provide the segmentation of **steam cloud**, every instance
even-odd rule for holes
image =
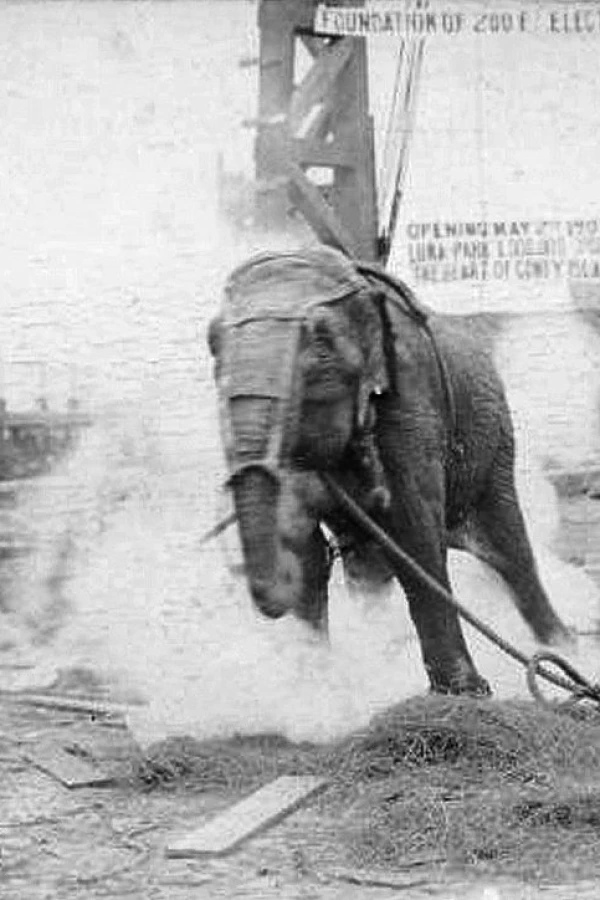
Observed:
[[[136,694],[147,702],[130,714],[130,725],[141,743],[180,733],[203,737],[241,732],[278,731],[293,739],[330,740],[366,723],[377,710],[427,688],[419,648],[400,588],[359,602],[348,597],[340,570],[335,568],[331,589],[331,648],[318,643],[305,626],[291,618],[274,622],[262,619],[253,608],[244,583],[232,573],[231,562],[238,552],[235,529],[222,539],[199,548],[199,538],[228,507],[220,488],[225,474],[216,425],[215,399],[206,352],[196,346],[201,373],[192,390],[182,390],[180,373],[165,370],[143,386],[146,404],[104,410],[72,459],[56,474],[31,486],[21,499],[19,511],[37,545],[36,552],[4,578],[6,657],[33,661],[37,667],[18,676],[32,683],[50,678],[56,667],[89,666],[111,682],[115,696]],[[545,583],[557,608],[568,622],[585,631],[596,626],[597,590],[580,570],[559,561],[551,549],[558,525],[557,500],[541,473],[542,454],[573,464],[586,458],[595,450],[593,377],[597,338],[573,317],[545,333],[543,344],[529,324],[513,324],[498,352],[519,429],[519,485]],[[480,563],[458,552],[451,559],[452,582],[463,601],[527,652],[535,647],[500,578]],[[478,664],[501,697],[525,693],[523,673],[467,628],[467,637]],[[564,402],[564,372],[577,384],[578,406]],[[581,638],[576,663],[589,672],[585,638]],[[205,310],[200,333],[210,316]]]
[[[129,717],[131,726],[142,744],[172,734],[210,735],[277,730],[295,739],[329,740],[363,724],[380,708],[427,688],[419,649],[401,591],[351,602],[336,568],[331,589],[332,647],[323,647],[296,620],[263,621],[229,564],[237,552],[235,532],[200,549],[199,538],[226,509],[214,394],[204,333],[223,281],[232,267],[255,249],[285,246],[282,238],[265,237],[240,247],[216,219],[215,156],[222,146],[250,170],[253,136],[241,134],[240,121],[254,112],[257,85],[231,60],[256,53],[247,43],[256,26],[253,4],[187,4],[180,10],[158,4],[90,4],[76,16],[64,16],[56,4],[36,5],[34,22],[25,3],[6,6],[6,102],[12,104],[3,135],[10,171],[0,205],[10,263],[1,270],[14,356],[81,362],[83,394],[93,402],[98,421],[74,456],[57,472],[22,491],[17,512],[23,537],[34,544],[34,553],[0,569],[0,685],[15,688],[48,683],[60,668],[87,665],[110,681],[115,697],[137,694],[148,702]],[[545,456],[570,465],[586,461],[597,450],[595,385],[599,355],[596,336],[574,318],[512,325],[498,353],[519,427],[520,485],[544,578],[558,611],[584,631],[596,623],[598,593],[581,571],[558,561],[552,547],[558,523],[556,497],[541,473]],[[412,153],[415,202],[438,212],[441,194],[453,209],[455,189],[481,191],[478,180],[463,177],[478,146],[467,126],[454,134],[451,158],[438,128],[442,120],[469,122],[465,87],[474,85],[472,59],[460,46],[446,61],[432,53],[442,88],[428,98],[431,132],[423,119],[425,142]],[[456,553],[450,563],[458,596],[524,649],[534,646],[500,579],[475,560]],[[501,697],[525,692],[523,674],[471,632],[466,634],[479,666]],[[548,169],[537,152],[527,209],[559,201],[553,169],[551,146],[557,117],[543,114],[553,133],[548,142]],[[498,56],[502,86],[513,71],[514,97],[538,95],[537,89],[523,91],[524,77],[540,78],[539,66],[508,67]],[[503,205],[511,182],[516,186],[510,203],[520,206],[523,190],[512,168],[489,182]],[[548,77],[550,100],[562,116],[571,108],[570,95],[557,99],[556,78]],[[592,153],[582,178],[584,208],[597,165]],[[595,658],[582,638],[577,663],[586,672]],[[497,117],[503,141],[522,133]],[[523,110],[516,101],[505,105],[519,121]],[[557,170],[562,172],[563,143],[557,141]],[[555,55],[548,51],[547,72],[555,73]],[[596,90],[593,77],[588,85],[591,110]],[[448,92],[448,64],[457,89]],[[394,80],[382,71],[377,88]],[[522,159],[515,145],[505,160]],[[25,35],[32,52],[20,53]]]

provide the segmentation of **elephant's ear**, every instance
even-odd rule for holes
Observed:
[[[384,332],[384,325],[379,310],[380,296],[378,292],[370,288],[358,293],[350,305],[350,314],[357,340],[361,348],[363,357],[363,371],[360,379],[357,415],[357,424],[363,428],[367,421],[372,397],[383,394],[390,389],[389,370],[386,352],[387,337]]]

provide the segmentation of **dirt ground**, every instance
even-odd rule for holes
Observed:
[[[347,744],[342,755],[308,746],[280,745],[277,741],[200,747],[160,747],[145,755],[135,744],[121,717],[30,705],[23,694],[0,694],[0,894],[4,900],[128,897],[152,900],[225,897],[345,898],[407,896],[495,900],[509,898],[597,897],[597,841],[600,813],[600,728],[595,721],[581,735],[584,763],[577,768],[569,745],[559,744],[587,725],[539,721],[558,742],[550,769],[528,747],[527,729],[520,730],[523,713],[497,704],[498,715],[484,712],[490,707],[460,707],[457,719],[451,705],[437,708],[426,698],[405,720],[400,752],[397,732],[371,731],[356,744]],[[331,784],[294,814],[225,857],[192,860],[168,859],[164,851],[169,838],[194,828],[259,785],[286,771],[328,774]],[[563,558],[583,564],[597,577],[600,518],[600,501],[577,492],[561,499],[563,523],[559,549]],[[75,759],[97,764],[113,780],[104,786],[68,788],[29,761],[28,753],[52,743]],[[73,678],[69,684],[56,685],[55,694],[103,698],[101,689]],[[473,721],[475,730],[467,737],[451,723]],[[523,830],[511,834],[507,809]]]

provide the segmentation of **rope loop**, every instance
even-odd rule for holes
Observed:
[[[391,561],[406,567],[444,601],[455,609],[464,619],[504,652],[526,668],[527,684],[534,699],[545,707],[560,711],[572,710],[581,700],[589,700],[600,706],[600,683],[592,684],[566,660],[556,653],[548,650],[540,651],[529,658],[468,610],[400,547],[381,526],[376,523],[331,474],[323,472],[322,480],[349,516],[378,542]],[[544,697],[537,683],[540,678],[571,694],[568,700],[558,703],[551,702]],[[198,541],[201,546],[219,536],[236,521],[235,513],[228,513]],[[334,560],[337,552],[335,543],[327,536],[330,553],[330,565]],[[228,564],[233,574],[240,575],[238,568],[228,558]],[[561,674],[554,673],[545,664],[549,664],[560,670]]]
[[[541,704],[547,707],[563,709],[569,709],[582,700],[587,699],[600,705],[600,684],[593,684],[588,681],[567,661],[557,654],[551,651],[540,651],[532,656],[528,662],[526,674],[528,687],[533,697]],[[571,693],[571,698],[558,704],[548,701],[542,694],[537,681],[539,676]],[[552,674],[540,667],[542,663],[549,663],[562,671],[566,679],[561,676],[547,677]]]
[[[572,665],[557,654],[550,651],[541,651],[530,658],[462,605],[455,596],[443,587],[391,538],[387,531],[377,524],[348,493],[335,477],[328,473],[322,473],[322,479],[332,494],[349,516],[363,529],[377,541],[391,561],[408,570],[447,604],[455,609],[459,615],[500,649],[526,668],[528,685],[535,699],[547,706],[553,706],[542,695],[535,679],[539,677],[570,693],[572,697],[562,707],[572,706],[584,699],[589,699],[600,706],[600,685],[594,685],[587,681]],[[541,666],[544,662],[554,664],[563,674],[559,675]]]

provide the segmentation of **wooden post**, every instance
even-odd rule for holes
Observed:
[[[256,205],[257,224],[266,229],[279,230],[289,222],[290,205],[299,210],[320,239],[369,261],[378,260],[378,231],[372,119],[369,112],[366,46],[364,38],[334,38],[316,35],[312,28],[318,0],[261,0],[259,11],[260,47],[259,101],[255,150],[256,174],[260,185]],[[312,58],[312,66],[297,84],[297,55],[300,42],[307,48]]]
[[[310,0],[306,4],[291,0],[262,0],[259,7],[258,22],[260,37],[258,118],[256,123],[257,133],[255,141],[255,168],[257,180],[260,186],[256,196],[256,216],[259,227],[277,230],[285,227],[288,221],[289,203],[285,187],[278,178],[282,174],[273,145],[279,143],[277,133],[287,116],[294,87],[294,49],[295,29],[302,14],[302,7],[311,5]]]

